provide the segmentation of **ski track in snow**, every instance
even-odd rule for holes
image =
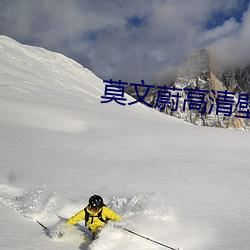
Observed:
[[[44,129],[61,132],[71,133],[75,134],[88,132],[91,127],[86,121],[78,120],[66,115],[64,110],[57,108],[52,109],[49,105],[33,104],[31,107],[30,103],[10,101],[6,100],[1,102],[0,111],[0,115],[2,112],[2,121],[6,121],[27,126],[30,127]],[[4,114],[4,109],[5,111],[7,107],[9,111],[8,114]],[[20,107],[23,110],[20,113]]]

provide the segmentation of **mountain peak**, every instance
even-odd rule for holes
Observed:
[[[210,69],[210,58],[209,53],[207,49],[201,49],[201,50],[191,56],[188,57],[177,69],[177,77],[181,77],[194,76],[204,74]]]

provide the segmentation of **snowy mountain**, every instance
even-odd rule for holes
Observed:
[[[180,95],[177,109],[174,104],[172,105],[167,105],[163,108],[158,108],[162,112],[181,119],[196,125],[212,127],[229,128],[245,130],[249,130],[250,126],[250,116],[246,115],[246,109],[241,109],[239,104],[237,105],[239,101],[239,94],[246,94],[249,98],[250,89],[250,67],[240,68],[225,68],[224,66],[217,63],[214,55],[207,49],[203,49],[188,58],[177,68],[176,78],[171,83],[163,82],[160,85],[166,85],[170,88],[175,87],[181,91],[172,91],[172,96]],[[148,103],[157,108],[157,102],[159,97],[159,89],[151,89],[145,99]],[[231,108],[231,113],[229,112],[229,103],[224,104],[226,99],[224,101],[221,93],[226,91],[232,93],[234,103]],[[127,92],[136,98],[136,95],[130,87]],[[220,109],[218,102],[220,100],[219,95],[220,95],[224,107]],[[192,95],[189,93],[191,89],[198,90]],[[189,109],[191,101],[198,106],[193,105],[191,110]],[[203,99],[198,97],[198,94],[205,95]],[[173,98],[171,101],[177,102],[177,98]],[[165,91],[171,92],[171,90],[167,89]],[[249,99],[248,100],[248,111],[249,109]],[[225,112],[220,112],[224,108]],[[198,107],[199,104],[201,108]]]
[[[213,60],[213,59],[208,50],[204,49],[186,59],[186,60],[178,69],[177,77],[173,85],[177,87],[204,90],[208,90],[205,100],[206,100],[208,107],[215,106],[210,114],[208,108],[204,114],[199,113],[198,110],[185,110],[185,112],[179,108],[177,112],[185,120],[194,124],[199,124],[205,126],[215,127],[232,128],[248,130],[250,125],[250,119],[248,118],[237,117],[234,115],[239,115],[239,109],[236,104],[238,103],[239,93],[243,94],[248,94],[249,89],[246,85],[247,79],[243,79],[247,74],[247,68],[241,71],[231,70],[220,70]],[[232,114],[226,117],[224,113],[216,114],[216,108],[218,105],[218,94],[226,91],[235,94],[233,99],[235,102],[232,108]],[[187,92],[184,92],[182,96],[182,103],[187,97]],[[213,92],[211,100],[210,97],[212,92]]]
[[[164,249],[158,245],[114,227],[110,224],[103,229],[98,239],[91,243],[85,235],[86,229],[83,222],[67,231],[62,239],[50,239],[36,222],[37,219],[52,229],[65,221],[57,217],[69,218],[85,206],[90,196],[95,193],[102,195],[106,204],[123,217],[122,226],[155,240],[175,248],[180,247],[186,250],[208,250],[217,249],[224,250],[249,250],[250,186],[249,155],[248,150],[250,135],[241,131],[217,129],[194,126],[139,104],[121,106],[115,102],[101,103],[101,97],[104,93],[105,86],[103,82],[87,69],[62,55],[39,48],[23,45],[7,37],[0,36],[0,152],[1,156],[0,171],[0,198],[1,224],[0,249],[73,249],[108,250]],[[128,100],[133,101],[132,97],[125,95]]]

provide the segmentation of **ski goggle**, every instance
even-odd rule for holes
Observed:
[[[96,212],[97,211],[101,209],[97,206],[91,205],[89,206],[91,210]]]

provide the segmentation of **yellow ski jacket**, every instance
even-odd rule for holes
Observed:
[[[112,210],[109,208],[105,206],[103,206],[99,211],[95,212],[91,211],[88,207],[85,208],[89,214],[89,216],[88,221],[85,221],[86,224],[92,233],[95,233],[107,223],[103,222],[109,220],[121,222],[121,217]],[[83,209],[73,216],[67,221],[67,225],[68,224],[74,225],[75,224],[81,220],[85,220],[85,210]],[[98,218],[98,216],[100,213],[101,210],[101,217],[103,220],[105,221],[103,221]]]

